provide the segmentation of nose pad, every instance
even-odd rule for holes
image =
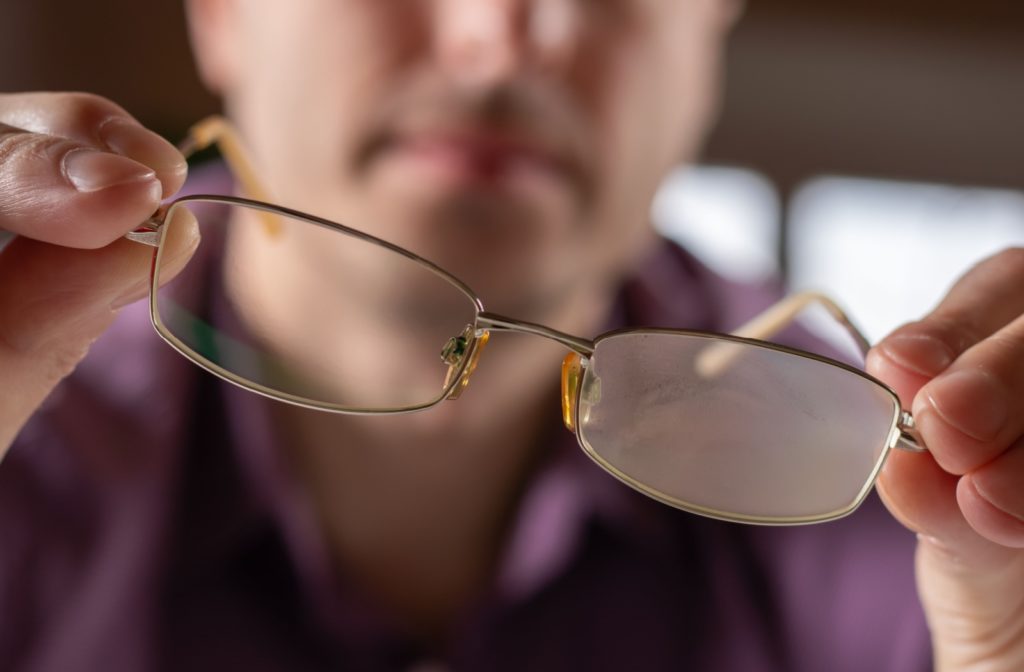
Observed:
[[[455,377],[461,373],[461,377],[452,387],[446,398],[451,400],[458,399],[462,392],[468,385],[469,379],[477,366],[480,354],[489,339],[490,333],[486,330],[477,335],[473,326],[469,324],[461,335],[450,339],[442,350],[441,356],[443,361],[449,365],[444,383],[443,389],[448,389]],[[464,361],[468,362],[462,367]]]
[[[561,373],[561,393],[563,422],[568,431],[575,432],[577,403],[579,386],[583,367],[579,353],[572,352],[563,359]]]

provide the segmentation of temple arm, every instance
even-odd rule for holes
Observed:
[[[253,200],[270,203],[271,199],[259,180],[234,128],[225,118],[218,116],[210,116],[191,127],[185,140],[178,144],[178,148],[186,159],[212,145],[216,145],[223,158],[240,185],[244,194]],[[159,231],[169,207],[165,204],[135,230],[125,235],[127,239],[154,247],[159,245],[160,235]],[[266,233],[273,238],[281,232],[281,224],[277,216],[268,211],[260,210],[255,213],[261,222]]]
[[[236,130],[225,118],[218,116],[209,116],[191,127],[185,140],[179,145],[179,149],[186,158],[213,145],[215,145],[241,186],[246,196],[252,199],[267,202],[273,201],[256,175],[253,165],[244,149]]]
[[[789,325],[800,313],[813,304],[818,304],[825,308],[832,317],[844,327],[856,343],[862,354],[866,356],[871,347],[866,338],[837,304],[825,295],[814,292],[801,292],[787,297],[770,307],[734,331],[731,335],[761,340],[767,340]]]

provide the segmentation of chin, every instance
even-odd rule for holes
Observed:
[[[488,190],[463,189],[458,191],[434,192],[419,190],[395,191],[374,199],[377,206],[370,209],[373,213],[367,220],[374,222],[371,232],[420,255],[474,286],[474,279],[486,275],[503,275],[528,271],[536,259],[543,257],[575,228],[568,220],[568,212],[553,212],[551,205]]]

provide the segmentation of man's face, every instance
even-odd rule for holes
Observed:
[[[610,286],[646,243],[648,205],[664,173],[675,164],[690,158],[705,129],[713,105],[718,59],[730,7],[728,0],[327,0],[275,1],[193,0],[191,9],[200,62],[208,82],[223,93],[229,114],[239,126],[270,192],[278,202],[355,226],[415,251],[449,269],[479,292],[488,308],[526,319],[553,321],[566,305]],[[303,261],[321,264],[324,280],[350,281],[326,253]]]

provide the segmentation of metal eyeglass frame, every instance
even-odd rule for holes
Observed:
[[[792,525],[837,519],[857,509],[870,490],[890,449],[912,452],[927,452],[910,412],[897,410],[889,442],[883,449],[874,471],[855,501],[846,508],[820,515],[797,517],[760,517],[709,509],[672,498],[650,488],[621,471],[592,451],[579,435],[577,417],[581,392],[579,383],[599,340],[622,333],[666,333],[706,337],[726,343],[743,343],[786,353],[845,369],[878,385],[891,395],[900,409],[899,398],[889,386],[859,369],[819,355],[764,341],[783,329],[810,305],[819,304],[847,331],[865,357],[871,344],[834,301],[819,293],[805,292],[788,296],[730,334],[680,329],[625,329],[605,333],[592,340],[574,336],[545,326],[485,311],[482,301],[465,283],[428,260],[397,245],[344,225],[278,205],[271,205],[233,128],[221,117],[209,117],[191,128],[187,139],[178,147],[186,157],[215,144],[246,193],[256,198],[219,195],[193,195],[181,197],[161,206],[148,220],[124,237],[155,248],[150,296],[150,316],[157,333],[185,357],[215,375],[245,389],[276,400],[308,408],[341,414],[374,415],[405,413],[428,409],[446,400],[458,398],[467,385],[491,332],[517,332],[539,336],[559,343],[570,351],[562,363],[562,410],[564,426],[574,433],[588,456],[624,483],[665,504],[697,514],[730,521],[770,525]],[[305,221],[390,250],[428,269],[464,294],[475,306],[475,320],[461,335],[453,336],[441,354],[450,369],[438,398],[418,405],[385,409],[348,407],[301,397],[270,388],[234,374],[192,350],[163,325],[156,303],[162,234],[169,213],[178,203],[206,202],[247,207],[260,212]],[[695,362],[703,373],[714,374],[727,368],[737,352],[736,348],[714,348],[714,340]],[[273,216],[262,223],[272,234],[279,225]]]

